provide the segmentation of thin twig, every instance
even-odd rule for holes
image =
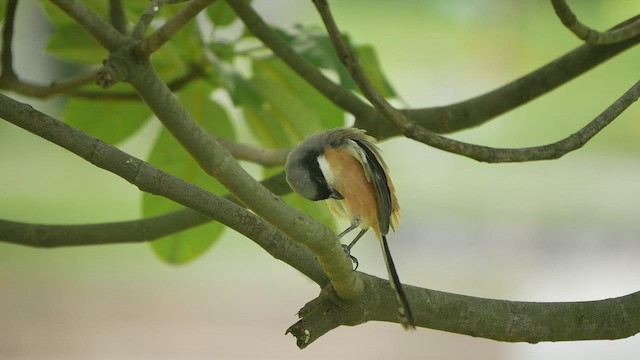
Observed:
[[[250,5],[246,0],[228,0],[227,2],[237,15],[243,22],[249,31],[260,40],[268,47],[284,62],[293,70],[329,100],[342,109],[352,114],[357,118],[375,117],[377,115],[371,106],[362,101],[359,97],[332,81],[323,74],[318,67],[313,65],[297,53],[274,31],[269,26]]]
[[[110,22],[117,31],[126,36],[126,31],[127,21],[123,7],[122,0],[109,0],[109,14]]]
[[[597,46],[584,45],[575,49],[534,71],[504,86],[482,95],[466,100],[443,106],[401,110],[415,123],[441,134],[454,132],[480,125],[506,112],[531,101],[553,90],[588,71],[598,65],[640,42],[640,35],[627,41],[611,45]],[[356,121],[355,126],[363,128],[380,140],[400,134],[399,130],[386,120],[373,108],[349,91],[334,83],[323,75],[319,70],[298,54],[275,32],[265,22],[245,0],[227,0],[229,4],[251,32],[267,46],[284,62],[306,81],[337,106],[354,115]],[[640,17],[634,17],[614,27],[616,29],[637,21]]]
[[[269,167],[274,166],[284,165],[285,162],[290,150],[286,149],[275,149],[261,148],[228,140],[221,137],[216,137],[216,140],[230,152],[233,157],[239,160],[243,160]]]
[[[15,13],[17,6],[17,0],[9,0],[6,6],[6,10],[2,32],[2,52],[0,60],[2,62],[0,70],[0,82],[16,80],[16,75],[13,66],[13,61],[12,44],[14,31]]]
[[[132,33],[132,37],[137,40],[142,40],[149,26],[156,15],[160,10],[167,2],[167,0],[152,0],[140,17],[134,28]]]
[[[63,225],[33,224],[0,219],[0,241],[15,244],[43,248],[131,243],[146,242],[179,232],[213,221],[214,219],[188,208],[157,216],[136,220],[110,223],[71,225]],[[263,185],[278,195],[285,195],[291,191],[285,179],[284,173],[282,172],[262,181]],[[239,205],[241,205],[236,199],[229,195],[225,195],[224,198]]]
[[[640,81],[631,87],[626,93],[589,124],[575,134],[555,143],[537,147],[510,149],[504,149],[481,146],[466,143],[441,136],[411,121],[400,111],[395,108],[380,94],[362,69],[353,52],[346,43],[333,18],[326,0],[313,0],[320,14],[339,57],[364,95],[381,114],[398,128],[405,136],[442,150],[461,155],[480,161],[492,163],[533,161],[555,159],[581,147],[596,134],[611,122],[637,99],[640,94]]]
[[[95,81],[96,77],[96,70],[91,70],[58,82],[53,83],[48,86],[40,86],[26,83],[20,80],[13,67],[13,56],[12,47],[14,27],[15,15],[17,4],[17,0],[10,0],[7,4],[6,12],[2,32],[2,52],[1,56],[2,62],[2,66],[0,74],[0,88],[7,89],[32,97],[45,98],[54,94],[63,93],[67,93],[85,84]]]
[[[170,19],[157,30],[137,45],[134,51],[139,59],[144,59],[149,57],[154,52],[167,42],[178,32],[201,11],[217,0],[193,0],[178,12],[175,16]]]
[[[98,70],[94,69],[83,73],[81,73],[60,81],[53,82],[48,86],[44,86],[26,83],[17,78],[11,79],[6,79],[0,78],[0,88],[6,89],[28,96],[36,98],[47,98],[51,96],[61,94],[70,95],[75,93],[79,87],[95,82]]]
[[[590,44],[596,45],[605,44],[612,44],[627,40],[633,37],[640,35],[640,20],[630,23],[623,27],[605,32],[598,31],[587,26],[578,20],[575,14],[568,5],[565,0],[551,0],[556,13],[564,25],[575,35],[579,38]]]

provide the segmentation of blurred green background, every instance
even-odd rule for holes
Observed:
[[[544,344],[507,344],[423,329],[408,335],[396,324],[373,323],[333,331],[302,352],[283,331],[296,320],[295,311],[317,295],[318,289],[309,281],[232,231],[228,231],[206,255],[183,267],[173,267],[160,262],[146,245],[120,245],[43,250],[0,244],[0,359],[212,359],[288,358],[517,359],[636,359],[640,343],[637,337],[623,340]],[[614,297],[638,291],[640,242],[638,145],[640,108],[636,104],[582,149],[553,162],[494,165],[481,164],[402,139],[393,139],[380,144],[395,180],[404,220],[398,232],[389,239],[402,282],[434,289],[485,297],[532,301],[573,301]],[[448,104],[489,91],[529,72],[580,45],[579,40],[562,27],[548,1],[357,1],[331,3],[338,23],[356,43],[373,45],[402,106],[421,107]],[[125,181],[7,123],[0,120],[0,219],[61,224],[130,220],[141,216],[139,191]],[[540,145],[564,138],[591,120],[639,79],[640,50],[634,48],[544,97],[477,128],[454,134],[454,138],[485,145],[511,147]],[[23,78],[44,83],[57,78],[65,66],[42,54],[49,29],[35,2],[20,2],[16,46],[16,69]],[[637,0],[570,2],[584,23],[603,30],[639,12]],[[255,0],[255,7],[271,22],[291,26],[296,23],[319,24],[311,2]],[[387,276],[377,244],[370,238],[355,249],[362,271]],[[144,159],[160,127],[155,122],[118,147]],[[62,99],[45,102],[22,98],[35,107],[59,116],[65,104]],[[246,165],[258,175],[257,167]]]

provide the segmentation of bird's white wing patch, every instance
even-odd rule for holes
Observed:
[[[331,188],[335,188],[336,175],[323,153],[317,158],[320,169],[327,183]]]

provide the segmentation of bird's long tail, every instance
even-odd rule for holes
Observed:
[[[397,273],[388,245],[386,238],[383,234],[380,238],[384,258],[388,273],[391,286],[394,291],[398,308],[398,313],[401,324],[405,330],[415,330],[415,326],[411,310]]]

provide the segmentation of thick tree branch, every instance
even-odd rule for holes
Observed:
[[[640,292],[621,297],[595,301],[573,302],[525,302],[480,298],[402,285],[412,306],[417,326],[500,341],[535,343],[549,341],[567,341],[627,338],[640,332]],[[369,321],[398,322],[394,297],[387,281],[367,274],[361,274],[368,296],[360,298],[357,302],[345,303],[336,298],[328,288],[323,289],[319,297],[307,304],[299,313],[301,319],[286,331],[295,335],[299,348],[304,348],[332,329],[342,325],[350,326]]]
[[[579,21],[571,9],[567,4],[565,0],[551,0],[556,13],[564,25],[575,35],[579,38],[592,45],[605,44],[611,44],[627,40],[636,36],[640,35],[640,21],[637,20],[617,29],[604,32],[600,32],[589,27]]]
[[[76,0],[50,0],[56,5],[65,12],[88,31],[107,51],[111,52],[120,46],[126,38],[120,33],[110,24],[90,9],[80,1]]]
[[[169,40],[201,11],[217,0],[193,0],[152,34],[137,45],[134,51],[139,59],[145,59],[147,58]]]
[[[125,153],[113,146],[71,127],[63,122],[39,112],[27,105],[15,101],[0,93],[0,117],[22,128],[54,143],[70,151],[97,166],[121,177],[146,192],[165,197],[220,222],[253,240],[277,258],[287,262],[307,276],[320,284],[327,284],[326,277],[316,263],[315,256],[304,247],[289,240],[282,233],[265,222],[259,217],[228,200],[210,193],[192,184],[164,172],[145,162]]]
[[[610,339],[626,337],[638,332],[640,328],[640,293],[619,298],[593,302],[567,303],[528,303],[476,298],[405,286],[405,290],[416,310],[416,322],[420,326],[506,341],[526,341],[531,342],[588,339]],[[289,241],[279,232],[254,215],[225,200],[172,176],[105,143],[68,126],[23,104],[18,103],[0,94],[0,117],[73,152],[99,167],[119,175],[144,191],[150,191],[190,207],[235,229],[256,241],[276,257],[284,260],[320,284],[327,284],[312,254],[299,245]],[[355,301],[345,302],[332,295],[332,288],[324,288],[320,300],[312,302],[301,311],[302,320],[289,331],[303,339],[302,345],[306,346],[330,329],[342,325],[352,325],[372,320],[381,321],[397,321],[393,294],[386,280],[359,273],[359,278],[363,279],[366,296],[357,297]]]
[[[507,149],[502,149],[476,145],[466,143],[444,137],[424,128],[408,119],[405,114],[392,106],[377,90],[365,73],[352,50],[350,49],[336,25],[326,0],[313,0],[320,14],[339,57],[364,95],[382,115],[397,127],[407,137],[445,151],[465,156],[480,161],[492,163],[507,162],[518,162],[556,159],[571,151],[581,148],[584,144],[615,119],[627,108],[637,100],[640,95],[640,82],[638,82],[613,104],[586,126],[576,133],[558,142],[542,146],[525,148]]]

